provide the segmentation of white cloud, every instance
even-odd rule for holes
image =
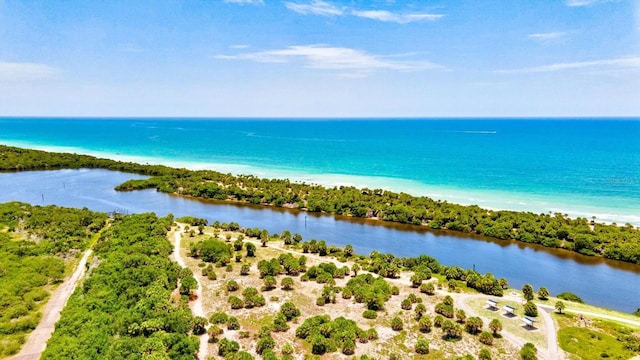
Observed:
[[[325,16],[338,16],[343,15],[344,11],[337,7],[321,0],[313,0],[310,4],[305,4],[290,2],[285,2],[285,6],[290,10],[305,15],[311,14]]]
[[[529,73],[552,72],[567,70],[587,69],[594,70],[615,70],[619,71],[640,70],[640,57],[628,57],[624,58],[610,59],[592,61],[561,63],[554,64],[535,67],[523,68],[518,69],[498,70],[494,72],[498,73]]]
[[[594,4],[609,2],[614,1],[612,0],[566,0],[566,5],[572,7],[578,7],[596,5]]]
[[[285,2],[285,6],[290,10],[305,15],[310,14],[324,16],[341,16],[348,15],[375,20],[385,22],[393,22],[403,24],[419,21],[435,21],[445,16],[441,14],[417,13],[407,13],[409,14],[395,13],[384,10],[363,10],[349,9],[345,7],[338,7],[330,3],[320,0],[313,0],[309,3],[305,3]]]
[[[60,70],[54,67],[45,64],[33,63],[4,62],[0,62],[0,82],[9,82],[30,81],[50,79],[58,77],[60,73]]]
[[[445,15],[439,14],[416,13],[406,14],[401,14],[393,13],[388,11],[380,10],[367,10],[361,11],[357,10],[353,10],[351,14],[358,17],[366,18],[380,21],[385,22],[393,22],[403,24],[409,23],[417,21],[434,21],[440,19]]]
[[[247,4],[252,5],[263,5],[265,1],[261,0],[224,0],[225,3],[233,3],[243,5]]]
[[[229,46],[230,48],[235,49],[244,49],[249,47],[249,45],[241,44],[235,44],[237,45],[233,45]]]
[[[528,37],[532,39],[543,41],[557,39],[565,36],[568,34],[565,32],[550,32],[546,33],[539,33],[529,34]]]
[[[405,61],[388,59],[396,55],[386,56],[375,55],[355,49],[322,45],[303,45],[301,46],[292,46],[282,49],[234,55],[218,55],[213,58],[232,60],[247,60],[266,63],[286,63],[300,61],[308,68],[330,70],[351,71],[343,76],[362,76],[377,70],[414,71],[441,68],[443,67],[426,61]]]

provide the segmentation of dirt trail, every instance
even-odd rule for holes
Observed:
[[[93,251],[89,249],[84,254],[72,276],[56,289],[43,310],[43,318],[32,333],[28,337],[20,352],[9,359],[14,360],[38,360],[46,347],[46,343],[51,336],[55,328],[55,323],[60,319],[60,313],[64,307],[67,301],[75,289],[79,281],[84,275],[88,258]]]
[[[206,317],[203,309],[202,300],[202,286],[200,276],[194,272],[193,276],[197,282],[198,286],[194,293],[198,297],[194,300],[189,302],[190,308],[194,316]],[[181,224],[178,229],[174,232],[174,247],[173,256],[176,262],[183,268],[187,268],[186,264],[181,256],[180,251],[181,238],[183,230],[183,226]],[[208,355],[208,336],[206,333],[199,336],[200,341],[200,345],[198,354],[198,358],[202,360],[206,359]]]

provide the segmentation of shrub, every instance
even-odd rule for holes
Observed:
[[[432,324],[431,319],[429,316],[423,315],[418,321],[419,331],[425,333],[427,333],[431,331]]]
[[[391,328],[395,331],[399,331],[403,330],[403,322],[401,318],[396,316],[396,317],[393,318],[391,322]]]
[[[353,355],[355,351],[355,342],[351,339],[347,339],[343,342],[342,349],[342,353],[346,355]]]
[[[564,292],[557,295],[557,298],[564,300],[576,302],[580,303],[584,303],[582,299],[578,296],[575,294],[568,292]]]
[[[292,290],[294,285],[294,280],[290,277],[284,277],[281,281],[281,286],[283,290]]]
[[[411,310],[412,306],[412,302],[408,299],[404,299],[401,303],[401,308],[404,310]]]
[[[442,315],[436,315],[433,321],[433,325],[436,327],[441,327],[445,319],[444,318]]]
[[[226,356],[227,354],[234,353],[239,351],[239,345],[236,341],[231,341],[225,338],[224,338],[219,341],[218,346],[218,355],[222,356]]]
[[[377,318],[377,312],[373,310],[365,310],[362,315],[364,318],[369,319],[373,319]]]
[[[275,318],[274,320],[273,327],[273,331],[278,332],[282,332],[286,331],[290,328],[288,324],[287,323],[287,319],[284,314],[280,313],[278,313]]]
[[[226,290],[230,292],[233,292],[238,290],[239,288],[239,284],[234,280],[228,280],[225,284]]]
[[[263,279],[264,287],[262,288],[266,291],[269,291],[275,288],[277,283],[277,281],[275,277],[271,275],[266,275]]]
[[[456,319],[456,321],[462,324],[464,324],[466,321],[466,314],[464,310],[460,309],[458,310],[457,310],[455,315]]]
[[[526,343],[522,348],[520,352],[520,356],[522,360],[533,360],[537,359],[537,350],[535,346],[531,343]]]
[[[424,293],[428,295],[434,295],[435,293],[435,285],[434,287],[433,283],[423,283],[419,288],[421,293]]]
[[[228,300],[229,303],[232,309],[240,309],[244,307],[244,301],[236,296],[230,296]]]
[[[300,316],[300,310],[291,302],[284,302],[280,308],[280,312],[286,317],[287,321],[289,321],[299,316]]]
[[[210,323],[213,324],[222,324],[227,322],[229,317],[228,316],[226,313],[221,312],[217,312],[217,313],[212,314],[209,319]]]
[[[489,323],[489,327],[493,333],[494,336],[498,334],[502,329],[502,325],[500,321],[498,319],[494,319]]]
[[[449,340],[454,339],[459,339],[462,335],[462,330],[461,326],[455,323],[448,319],[442,323],[442,331],[443,329],[445,339]]]
[[[238,330],[240,329],[240,325],[236,317],[230,317],[227,323],[227,329],[230,330]]]
[[[479,352],[478,359],[479,360],[490,360],[492,359],[491,352],[489,349],[484,348]]]
[[[256,345],[256,351],[258,354],[262,354],[265,350],[269,349],[273,349],[275,346],[275,342],[273,338],[269,335],[268,335],[261,337],[258,341]]]
[[[444,303],[438,303],[435,308],[435,312],[444,316],[448,318],[453,318],[454,314],[454,311],[452,306]]]
[[[416,343],[415,348],[415,352],[419,354],[428,354],[429,352],[429,345],[430,345],[428,340],[422,337],[419,337]]]
[[[478,333],[482,330],[483,325],[483,321],[478,317],[473,317],[469,318],[467,323],[465,327],[467,331],[469,333],[474,335]]]
[[[480,335],[479,337],[479,341],[484,344],[487,345],[492,345],[493,343],[493,338],[492,334],[487,331],[483,331]]]

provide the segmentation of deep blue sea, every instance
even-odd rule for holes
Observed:
[[[361,119],[355,120],[227,119],[126,119],[0,118],[0,143],[41,149],[70,151],[114,158],[195,168],[209,168],[225,172],[251,174],[266,177],[285,177],[309,183],[390,189],[465,204],[477,204],[486,208],[566,213],[573,217],[596,217],[599,221],[640,224],[640,119]]]

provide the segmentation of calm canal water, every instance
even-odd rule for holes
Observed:
[[[430,255],[447,265],[458,265],[465,268],[475,267],[480,273],[491,272],[497,277],[507,277],[511,286],[519,288],[525,283],[531,283],[536,288],[546,286],[553,295],[566,291],[576,293],[588,303],[632,313],[640,306],[640,266],[578,255],[564,251],[552,250],[512,242],[498,241],[466,235],[427,231],[419,227],[321,215],[257,206],[249,206],[212,202],[205,202],[167,195],[152,190],[118,193],[112,188],[126,180],[140,176],[103,170],[59,170],[0,174],[0,202],[15,201],[27,202],[35,205],[52,204],[69,207],[85,207],[98,211],[110,211],[122,209],[132,213],[153,212],[159,215],[173,214],[177,216],[192,215],[222,222],[238,222],[241,226],[264,228],[278,233],[284,230],[302,234],[305,240],[316,239],[340,246],[352,244],[358,254],[368,254],[373,250],[400,256]]]

